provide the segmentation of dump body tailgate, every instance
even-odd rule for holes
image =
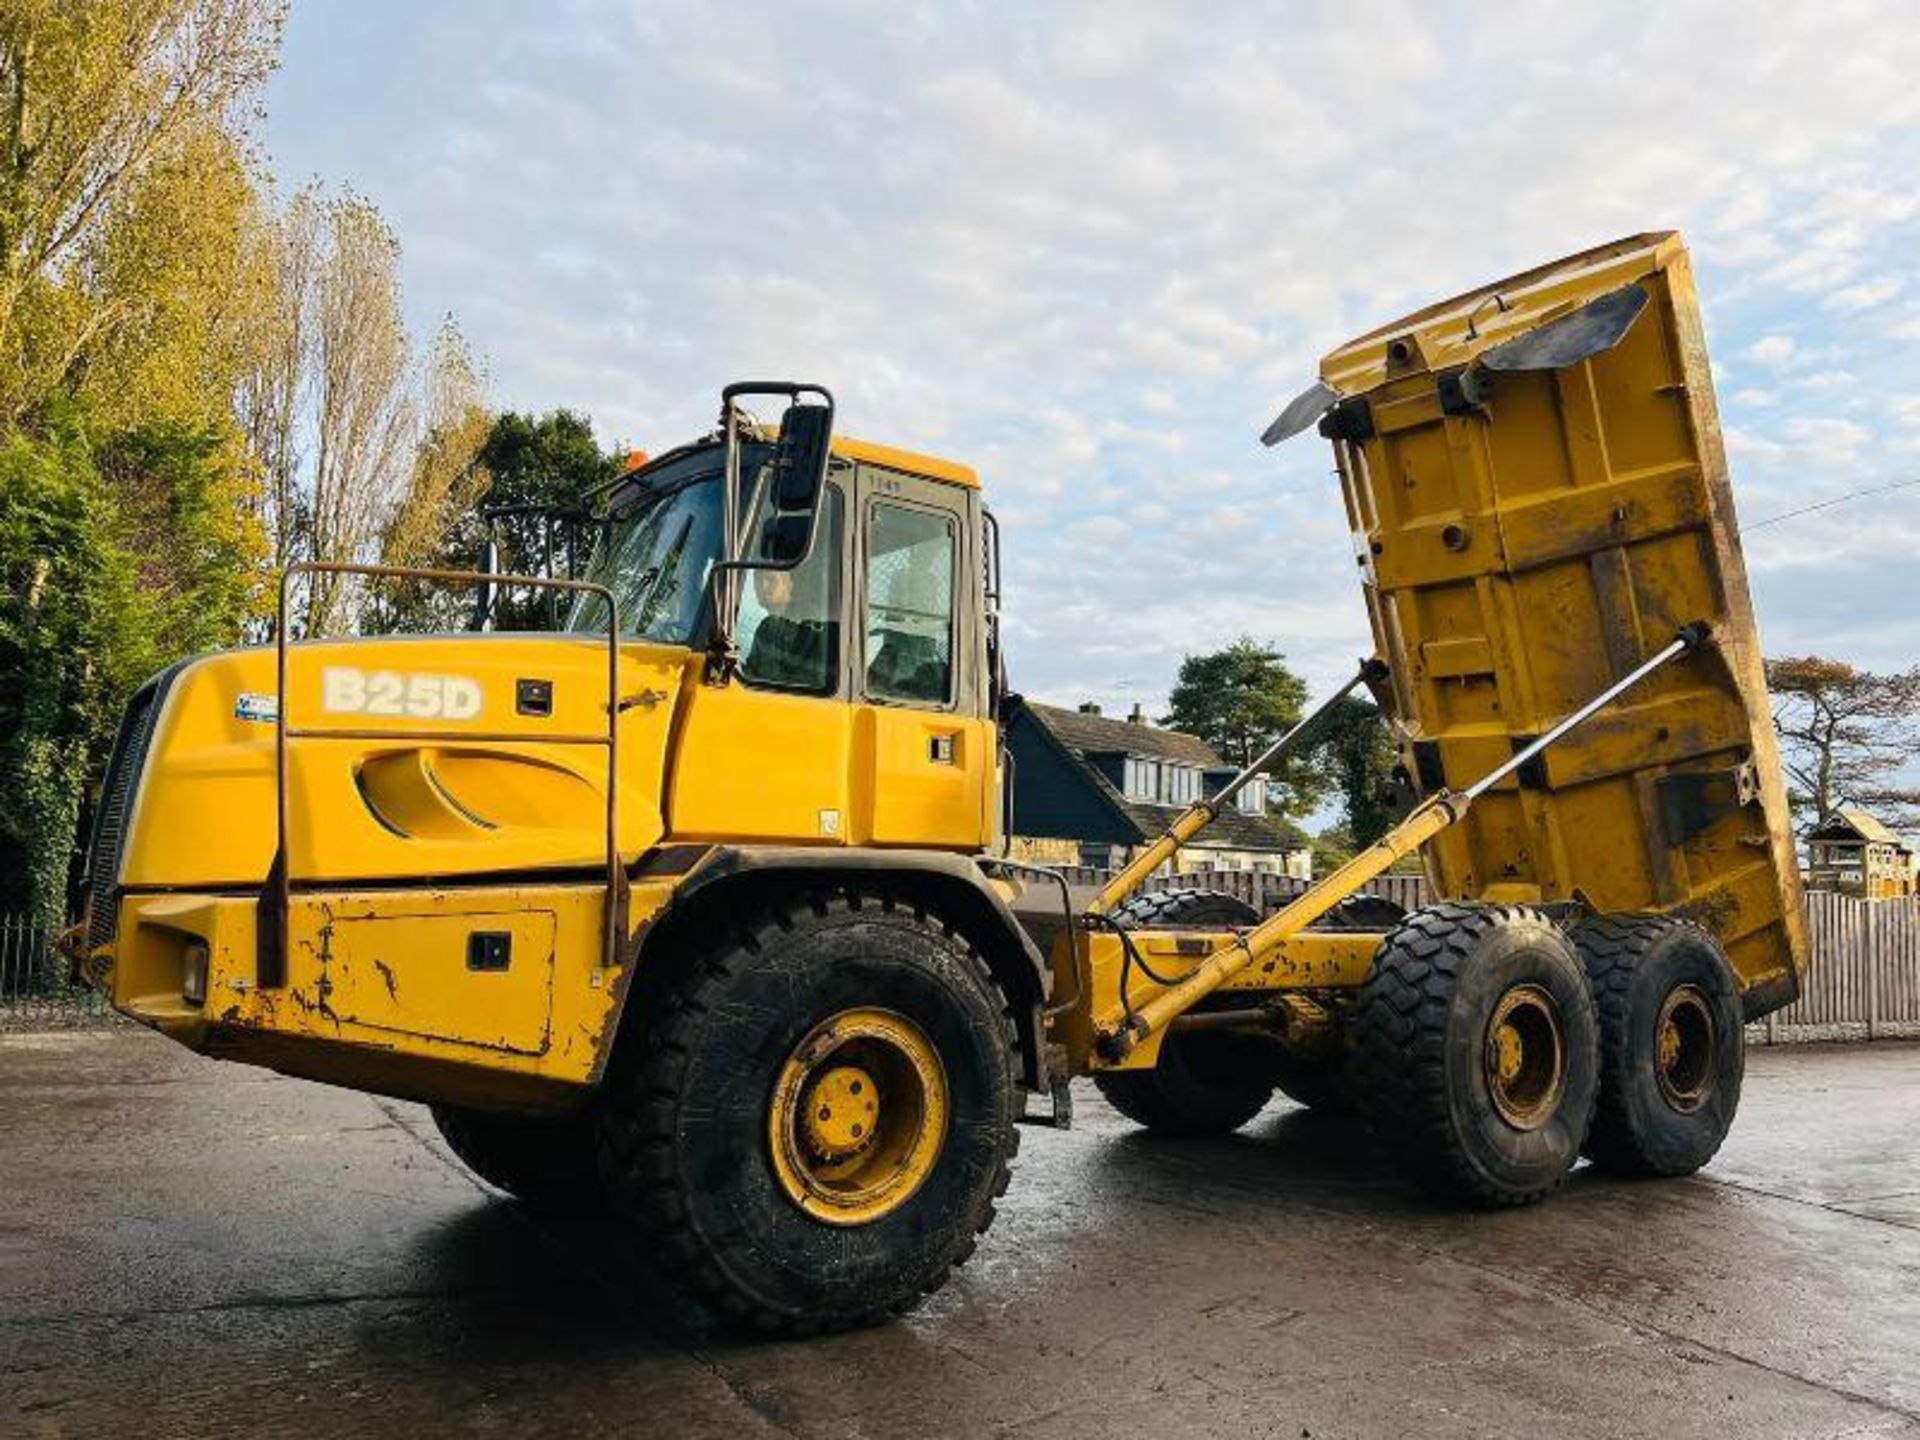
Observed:
[[[1672,232],[1630,237],[1432,306],[1342,346],[1322,361],[1322,380],[1342,397],[1320,424],[1335,446],[1379,654],[1388,662],[1404,767],[1423,793],[1467,785],[1700,619],[1712,623],[1717,642],[1668,667],[1486,796],[1427,850],[1430,876],[1440,894],[1515,902],[1579,899],[1604,912],[1655,910],[1693,916],[1720,936],[1740,978],[1750,1019],[1791,1001],[1808,954],[1798,868],[1692,274],[1682,241]]]

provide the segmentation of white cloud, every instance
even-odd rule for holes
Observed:
[[[1872,431],[1866,426],[1854,421],[1830,417],[1796,417],[1787,421],[1785,431],[1787,438],[1796,446],[1844,457],[1856,452],[1872,438]]]
[[[1793,359],[1797,346],[1793,337],[1782,334],[1771,334],[1763,337],[1747,347],[1743,354],[1756,363],[1775,370],[1783,368]]]
[[[1881,276],[1845,287],[1830,294],[1822,304],[1823,308],[1849,314],[1856,313],[1878,307],[1897,297],[1904,288],[1905,280],[1896,276]]]

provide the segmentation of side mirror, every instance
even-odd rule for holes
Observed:
[[[784,568],[798,565],[806,556],[813,526],[813,513],[774,514],[767,517],[761,528],[758,551],[755,560],[762,566]]]
[[[772,460],[772,510],[783,516],[812,511],[816,507],[826,471],[830,449],[833,412],[831,406],[795,403],[790,404],[783,417]]]

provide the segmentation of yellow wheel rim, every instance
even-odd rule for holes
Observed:
[[[1488,1092],[1497,1111],[1510,1126],[1523,1131],[1540,1128],[1553,1115],[1565,1084],[1566,1060],[1557,1004],[1545,988],[1524,983],[1503,994],[1488,1026],[1483,1063]]]
[[[872,1223],[904,1205],[932,1172],[944,1144],[949,1114],[947,1081],[936,1049],[917,1024],[896,1012],[855,1008],[834,1015],[809,1032],[786,1061],[775,1084],[768,1118],[774,1172],[785,1194],[806,1213],[828,1224],[851,1226]]]
[[[1668,993],[1656,1021],[1655,1075],[1662,1094],[1671,1107],[1685,1114],[1696,1110],[1705,1102],[1713,1087],[1714,1065],[1718,1039],[1712,1008],[1704,993],[1691,984],[1681,984]]]

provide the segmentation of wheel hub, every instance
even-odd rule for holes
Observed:
[[[1664,1099],[1674,1109],[1686,1114],[1699,1109],[1712,1092],[1718,1039],[1712,1009],[1705,995],[1694,985],[1678,985],[1666,996],[1656,1021],[1656,1079]]]
[[[818,1159],[837,1160],[862,1150],[873,1141],[880,1104],[879,1090],[866,1070],[854,1065],[837,1065],[818,1076],[802,1102],[804,1147]]]
[[[949,1117],[948,1087],[937,1050],[917,1023],[892,1011],[854,1009],[837,1013],[811,1030],[794,1049],[776,1081],[769,1108],[769,1136],[774,1175],[784,1194],[805,1212],[826,1223],[849,1226],[872,1223],[906,1203],[931,1173],[943,1148]]]
[[[1545,989],[1535,984],[1515,985],[1502,996],[1489,1023],[1483,1053],[1483,1069],[1489,1095],[1501,1118],[1517,1130],[1535,1130],[1553,1116],[1565,1085],[1567,1064],[1558,1004]]]

